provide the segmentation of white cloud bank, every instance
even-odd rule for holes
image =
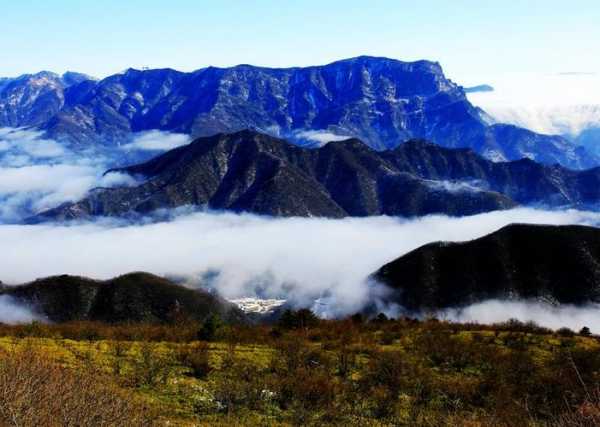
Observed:
[[[574,138],[584,130],[600,126],[600,74],[592,73],[563,73],[546,75],[523,73],[517,73],[497,76],[489,76],[485,82],[490,84],[496,89],[492,92],[469,93],[468,97],[471,102],[485,110],[496,122],[513,124],[546,134],[559,134]]]
[[[25,282],[39,277],[67,273],[103,279],[128,272],[142,270],[161,275],[186,276],[205,283],[207,277],[211,277],[210,284],[224,296],[232,299],[258,295],[264,298],[284,298],[298,305],[312,304],[318,297],[320,302],[314,308],[322,314],[332,316],[355,312],[371,301],[381,289],[373,289],[365,279],[382,265],[423,244],[439,240],[461,241],[480,237],[510,223],[581,224],[600,224],[600,214],[576,211],[551,212],[528,209],[517,209],[460,218],[433,216],[410,220],[385,217],[353,218],[338,220],[307,218],[288,218],[276,219],[249,215],[203,212],[182,215],[169,222],[129,225],[108,220],[72,225],[0,225],[1,280],[12,284]],[[516,314],[506,310],[506,319]]]
[[[514,222],[561,224],[600,224],[600,214],[574,211],[548,212],[529,209],[517,209],[462,218],[433,216],[412,220],[384,217],[358,218],[336,220],[299,218],[275,219],[256,216],[206,212],[178,215],[172,222],[150,222],[134,225],[105,219],[92,223],[65,225],[48,224],[32,226],[2,224],[80,197],[95,186],[134,185],[131,177],[115,174],[103,176],[103,172],[123,160],[120,156],[130,155],[127,150],[97,153],[75,153],[54,141],[44,139],[39,132],[5,128],[0,131],[0,280],[16,284],[51,275],[68,273],[102,279],[133,271],[142,270],[162,275],[185,276],[193,283],[207,283],[228,298],[254,297],[283,298],[297,305],[310,305],[321,314],[332,316],[355,312],[368,303],[384,300],[385,289],[366,280],[367,276],[387,262],[423,244],[438,240],[466,240],[479,237]],[[569,325],[573,318],[600,333],[600,320],[595,319],[595,310],[582,312],[574,308],[557,314],[542,307],[537,310],[519,309],[515,306],[476,305],[458,313],[444,313],[462,320],[498,321],[520,316],[527,321],[532,312],[540,323],[555,327],[556,322]],[[187,137],[150,131],[133,140],[137,150],[163,150],[187,143]],[[29,310],[4,297],[0,297],[0,322],[23,322],[36,318]],[[478,183],[442,183],[458,191],[477,188]],[[324,141],[343,137],[318,133],[306,135]],[[382,309],[394,309],[383,304]]]
[[[42,132],[22,129],[4,128],[0,128],[0,152],[7,151],[13,149],[19,149],[25,154],[31,157],[44,159],[62,156],[67,153],[65,148],[60,144],[52,140],[42,138]]]
[[[52,140],[43,138],[42,132],[24,129],[0,128],[0,223],[16,222],[41,211],[55,207],[66,202],[76,201],[84,197],[88,191],[96,187],[134,186],[138,181],[128,175],[115,173],[104,175],[105,171],[112,167],[133,163],[147,158],[149,154],[139,155],[143,152],[154,154],[189,142],[189,136],[158,131],[145,132],[136,136],[132,143],[122,147],[130,146],[131,150],[122,150],[103,147],[90,147],[87,151],[77,152],[70,150],[67,146]]]
[[[262,132],[275,137],[291,140],[300,145],[304,145],[320,147],[330,142],[342,141],[351,138],[352,136],[336,133],[332,130],[326,129],[298,129],[288,132],[284,131],[278,126],[270,126],[263,129],[258,129]]]
[[[437,313],[439,317],[448,320],[460,322],[476,322],[486,324],[503,322],[511,318],[526,322],[533,321],[541,325],[555,330],[565,326],[576,331],[587,325],[594,333],[600,333],[600,305],[592,304],[582,307],[570,305],[554,306],[537,302],[523,301],[489,300],[460,309],[450,309]]]

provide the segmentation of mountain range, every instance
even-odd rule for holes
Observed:
[[[580,146],[559,136],[541,135],[516,126],[500,124],[489,125],[483,112],[468,101],[464,89],[447,78],[438,63],[427,61],[405,62],[384,58],[362,56],[335,62],[328,65],[279,69],[242,65],[226,68],[209,67],[188,73],[168,69],[140,70],[133,69],[98,80],[76,73],[68,73],[61,76],[47,72],[0,80],[0,127],[29,127],[44,131],[47,137],[69,142],[73,147],[87,147],[91,144],[117,145],[127,141],[136,132],[156,129],[189,134],[193,137],[209,136],[218,133],[230,133],[249,128],[290,139],[299,144],[315,145],[333,139],[359,138],[375,150],[393,149],[409,139],[426,139],[448,148],[469,148],[493,161],[516,160],[526,157],[547,164],[558,163],[569,168],[578,169],[600,165],[600,159]]]
[[[91,216],[118,216],[149,213],[158,209],[189,205],[278,216],[310,216],[333,217],[383,215],[415,216],[436,213],[460,216],[524,205],[559,207],[590,207],[600,203],[600,168],[575,172],[557,165],[546,166],[527,159],[509,162],[493,162],[467,149],[448,149],[420,140],[411,140],[391,150],[377,151],[356,139],[333,142],[319,148],[299,147],[284,140],[249,130],[229,134],[222,134],[198,139],[190,144],[171,150],[144,163],[108,171],[128,174],[137,178],[141,183],[132,187],[97,188],[81,201],[62,205],[31,218],[33,222],[49,219],[79,219]]]
[[[600,229],[586,226],[552,226],[513,224],[476,240],[458,243],[438,242],[425,245],[389,263],[376,272],[373,277],[396,291],[390,299],[408,309],[424,310],[463,306],[490,299],[540,300],[555,304],[573,304],[600,303]]]

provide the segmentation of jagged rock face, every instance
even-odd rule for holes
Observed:
[[[112,216],[148,213],[157,209],[191,205],[279,216],[313,216],[332,217],[386,215],[412,216],[439,213],[460,216],[530,204],[552,206],[588,207],[600,203],[600,168],[583,171],[573,171],[557,166],[545,166],[528,159],[499,163],[492,162],[466,149],[447,149],[419,140],[410,141],[393,150],[378,152],[357,140],[333,142],[316,149],[302,148],[252,130],[197,139],[189,145],[172,150],[145,163],[115,170],[143,179],[139,186],[95,190],[84,200],[45,212],[32,220],[82,218],[95,215]]]
[[[212,314],[217,314],[227,321],[236,322],[246,322],[246,316],[235,305],[204,291],[186,288],[163,278],[146,273],[131,273],[105,281],[96,281],[88,278],[64,275],[40,279],[28,284],[0,288],[0,294],[9,295],[21,302],[27,304],[52,321],[58,322],[82,320],[112,322],[165,322],[172,321],[174,315],[183,316],[202,321]]]
[[[421,168],[402,158],[402,151],[381,153],[356,140],[331,143],[319,149],[300,148],[279,139],[251,131],[243,131],[237,133],[201,138],[189,145],[172,150],[145,163],[116,170],[146,179],[141,185],[135,187],[94,190],[84,201],[63,206],[40,215],[37,219],[46,218],[68,219],[97,215],[124,215],[132,213],[147,213],[160,208],[171,208],[184,205],[195,205],[278,216],[311,216],[334,217],[379,215],[383,214],[409,216],[436,213],[462,215],[512,207],[516,204],[509,198],[496,192],[470,188],[448,189],[442,183],[421,178],[415,171]],[[407,146],[417,145],[428,146],[422,142]]]
[[[529,157],[544,163],[559,163],[572,168],[583,168],[600,163],[596,158],[576,150],[571,143],[562,138],[539,135],[513,126],[489,126],[482,120],[481,111],[470,104],[462,88],[445,77],[439,64],[427,61],[403,62],[384,58],[358,57],[326,65],[302,68],[275,69],[241,65],[230,68],[207,68],[187,74],[168,69],[158,70],[132,70],[97,81],[87,80],[66,86],[64,76],[62,86],[51,83],[44,85],[46,95],[28,96],[29,104],[43,98],[44,114],[29,114],[22,108],[16,117],[7,100],[13,96],[0,85],[0,126],[36,126],[44,129],[49,136],[85,145],[93,141],[118,144],[135,131],[158,129],[187,133],[196,137],[251,128],[287,137],[303,130],[317,130],[361,139],[371,147],[380,150],[392,148],[411,138],[425,138],[445,147],[468,147],[495,160],[510,160]],[[23,81],[19,87],[27,91],[30,83]],[[52,104],[46,98],[56,99]]]
[[[556,303],[579,304],[600,302],[600,230],[592,227],[570,226],[511,225],[482,238],[463,243],[432,243],[417,249],[384,266],[374,274],[374,278],[395,290],[394,301],[409,309],[422,310],[462,306],[488,299],[541,299]]]
[[[13,79],[0,79],[0,127],[44,126],[65,106],[65,92],[70,86],[78,84],[90,78],[81,74],[69,72],[62,76],[49,72],[41,72],[33,75],[26,75]]]
[[[79,109],[101,120],[95,126],[101,126],[100,133],[109,138],[119,138],[119,132],[135,131],[158,128],[187,133],[197,136],[207,136],[221,132],[232,132],[248,128],[269,129],[284,133],[297,129],[330,129],[343,135],[362,137],[378,149],[394,146],[412,136],[413,130],[418,127],[424,131],[426,110],[443,108],[458,97],[467,102],[459,87],[445,79],[438,64],[422,61],[413,63],[371,58],[358,58],[321,67],[270,69],[245,65],[224,69],[210,67],[191,73],[179,73],[172,70],[128,71],[124,74],[110,77],[98,83],[83,99]]]

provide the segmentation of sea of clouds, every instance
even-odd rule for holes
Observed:
[[[369,280],[369,275],[386,263],[424,244],[439,240],[462,241],[477,238],[512,223],[575,224],[596,225],[600,223],[600,213],[573,211],[552,212],[529,209],[515,209],[459,218],[431,216],[411,220],[387,217],[332,219],[306,218],[272,218],[253,215],[216,212],[187,212],[183,210],[169,221],[132,223],[108,219],[76,224],[0,225],[1,279],[8,284],[23,283],[39,277],[66,273],[104,279],[132,271],[146,271],[165,276],[185,277],[188,285],[210,287],[229,299],[252,297],[285,299],[295,307],[309,306],[325,317],[345,316],[374,303],[383,311],[394,316],[402,313],[401,307],[389,306],[385,301],[386,288]],[[472,309],[445,313],[455,319],[489,321],[506,320],[513,317],[545,323],[552,315],[540,316],[535,311],[494,308],[494,316],[484,316],[489,310],[477,306]],[[600,312],[594,324],[586,320],[586,325],[600,331]]]
[[[34,131],[0,128],[0,280],[8,284],[19,284],[50,275],[69,274],[105,279],[133,271],[146,271],[183,280],[187,285],[209,288],[230,299],[257,297],[265,299],[284,299],[294,307],[310,307],[324,317],[345,316],[373,304],[390,315],[404,314],[402,307],[387,304],[385,287],[369,279],[370,274],[386,263],[424,244],[434,241],[463,241],[480,237],[511,223],[576,224],[599,225],[600,214],[580,211],[546,211],[522,208],[459,218],[434,216],[412,219],[381,217],[334,219],[312,218],[273,218],[253,215],[183,209],[159,213],[135,222],[103,218],[90,222],[23,225],[20,221],[35,213],[84,196],[91,188],[136,184],[135,178],[117,173],[103,174],[108,168],[133,162],[190,142],[187,136],[153,131],[138,134],[127,143],[104,151],[73,150]],[[536,321],[549,327],[586,325],[600,333],[600,318],[597,307],[566,307],[558,309],[537,303],[489,301],[458,310],[445,310],[439,316],[460,321],[497,322],[513,317]],[[22,322],[39,318],[30,310],[7,297],[0,297],[0,322]]]

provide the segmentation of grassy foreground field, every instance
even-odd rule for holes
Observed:
[[[214,318],[205,326],[182,320],[167,326],[84,324],[0,326],[0,425],[167,425],[171,426],[224,425],[507,426],[600,426],[600,345],[597,338],[564,330],[554,332],[529,324],[514,322],[494,326],[462,325],[436,321],[394,320],[379,319],[367,322],[358,317],[336,321],[320,321],[305,313],[289,313],[278,326],[223,326]]]

